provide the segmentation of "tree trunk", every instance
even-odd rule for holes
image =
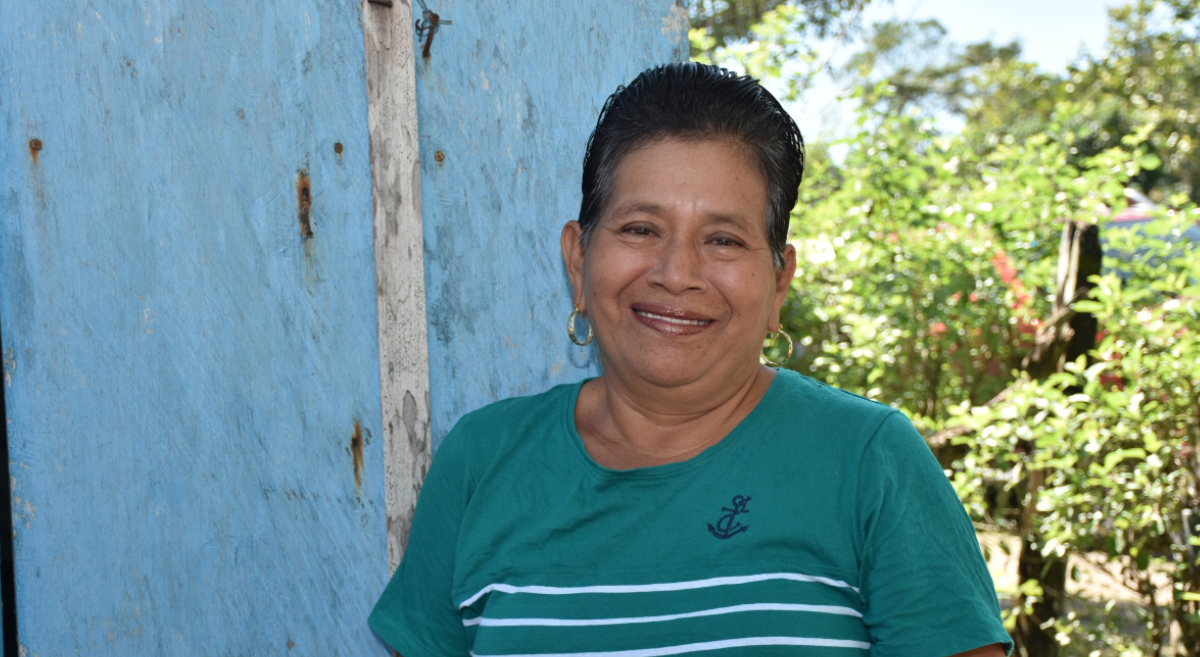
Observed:
[[[1055,555],[1044,556],[1027,534],[1022,540],[1018,569],[1019,580],[1023,583],[1029,580],[1037,580],[1043,589],[1043,596],[1032,604],[1032,615],[1023,615],[1018,618],[1014,639],[1017,646],[1027,657],[1052,657],[1059,654],[1059,645],[1055,637],[1055,627],[1051,624],[1044,630],[1041,625],[1061,616],[1063,608],[1067,570],[1067,559],[1058,559]]]
[[[1185,509],[1181,518],[1182,530],[1178,541],[1184,548],[1184,553],[1187,560],[1183,576],[1177,580],[1177,584],[1182,584],[1184,592],[1200,593],[1200,565],[1196,565],[1200,557],[1200,550],[1188,540],[1200,535],[1200,514],[1190,509]],[[1194,620],[1200,612],[1200,602],[1185,600],[1181,596],[1177,596],[1173,604],[1173,616],[1181,631],[1181,655],[1188,657],[1200,657],[1200,622]]]
[[[1043,379],[1054,373],[1063,371],[1066,364],[1091,351],[1096,346],[1097,320],[1091,314],[1074,312],[1071,307],[1074,302],[1087,297],[1093,285],[1088,278],[1101,273],[1102,255],[1098,226],[1068,221],[1063,227],[1058,265],[1054,311],[1037,335],[1034,347],[1023,361],[1023,368],[1035,378]],[[1030,470],[1026,483],[1026,493],[1020,527],[1022,543],[1018,566],[1020,583],[1036,580],[1042,588],[1042,596],[1032,604],[1032,615],[1020,617],[1016,626],[1014,641],[1023,654],[1029,657],[1057,657],[1059,650],[1052,621],[1063,613],[1067,567],[1067,559],[1042,554],[1036,519],[1036,501],[1046,473],[1040,470]],[[1028,442],[1023,445],[1031,458],[1036,446]],[[1027,603],[1023,595],[1016,600],[1019,607]]]

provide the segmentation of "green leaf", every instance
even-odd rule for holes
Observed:
[[[1086,313],[1095,314],[1104,312],[1106,310],[1106,306],[1096,301],[1088,300],[1084,300],[1076,301],[1072,306],[1073,309],[1080,313]]]
[[[1114,467],[1125,459],[1132,458],[1144,459],[1146,455],[1145,451],[1140,448],[1131,448],[1129,449],[1119,449],[1106,455],[1102,469],[1102,474],[1108,474]]]

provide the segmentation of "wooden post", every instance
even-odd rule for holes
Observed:
[[[385,489],[389,572],[396,569],[406,545],[419,489],[432,457],[430,434],[429,378],[424,271],[424,252],[420,193],[412,5],[403,1],[385,4],[362,0],[372,189],[382,413],[384,437]]]
[[[1092,314],[1075,312],[1072,307],[1075,301],[1087,298],[1093,285],[1088,278],[1101,273],[1102,257],[1098,225],[1067,221],[1063,228],[1060,246],[1054,309],[1050,318],[1038,333],[1034,347],[1023,361],[1023,368],[1036,379],[1043,379],[1056,372],[1062,372],[1066,363],[1090,352],[1096,345],[1097,321]],[[1019,617],[1014,639],[1020,653],[1032,657],[1054,657],[1060,653],[1053,624],[1046,628],[1040,626],[1062,615],[1067,571],[1067,559],[1041,553],[1041,541],[1035,529],[1037,496],[1045,478],[1045,470],[1029,470],[1026,481],[1026,492],[1019,528],[1022,540],[1018,568],[1019,582],[1038,580],[1044,594],[1032,605],[1032,615]],[[1024,446],[1031,456],[1035,446],[1028,441]],[[1020,595],[1016,603],[1023,607],[1027,599]]]

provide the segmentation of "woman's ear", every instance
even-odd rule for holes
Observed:
[[[785,303],[791,282],[794,277],[797,265],[796,258],[796,251],[793,245],[786,244],[783,254],[783,265],[776,274],[775,289],[773,300],[772,312],[774,331],[782,326],[780,316],[782,305]]]
[[[560,239],[565,268],[573,290],[572,296],[574,307],[586,313],[586,302],[583,292],[583,272],[584,250],[581,239],[582,233],[582,228],[578,221],[573,220],[566,223],[562,231]]]

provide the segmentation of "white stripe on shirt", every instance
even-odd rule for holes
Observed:
[[[752,603],[681,613],[664,615],[617,618],[585,619],[533,618],[499,618],[479,617],[462,620],[464,626],[508,627],[523,626],[561,627],[621,625],[659,622],[753,611],[781,611],[821,613],[862,617],[861,613],[849,607],[826,605],[771,603]]]
[[[857,593],[859,589],[839,580],[829,578],[793,573],[772,573],[754,575],[722,577],[680,582],[637,585],[600,585],[573,587],[532,586],[516,586],[500,583],[490,584],[458,605],[460,610],[469,606],[490,592],[539,594],[546,595],[561,595],[595,593],[637,593],[691,590],[721,586],[742,584],[773,580],[784,580],[819,583],[834,587],[847,588]]]
[[[506,655],[502,656],[478,655],[472,651],[470,657],[661,657],[689,653],[752,646],[814,646],[851,648],[869,650],[871,643],[858,641],[797,637],[748,637],[742,638],[653,648],[600,652],[554,653],[538,653],[518,655]]]

